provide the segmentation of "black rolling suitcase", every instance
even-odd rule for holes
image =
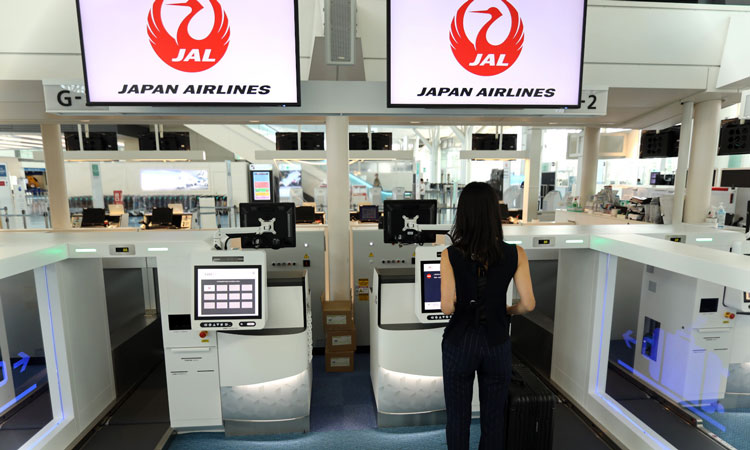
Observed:
[[[523,365],[514,363],[506,410],[506,450],[551,450],[553,445],[553,413],[558,398],[536,376],[529,368]]]

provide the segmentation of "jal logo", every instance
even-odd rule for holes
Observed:
[[[519,57],[523,48],[524,38],[524,29],[523,22],[514,6],[506,0],[500,0],[507,8],[510,17],[506,17],[498,8],[494,6],[484,10],[468,10],[475,0],[467,0],[459,9],[451,24],[450,40],[453,53],[456,59],[465,69],[474,74],[482,76],[492,76],[500,74],[512,67]],[[477,14],[487,17],[486,21],[479,31],[474,42],[468,37],[465,28],[466,13]],[[501,25],[504,20],[510,20],[510,31],[505,40],[495,46],[488,37],[488,33],[495,24]]]
[[[153,5],[148,17],[148,33],[152,47],[158,56],[167,64],[173,68],[185,72],[202,72],[216,65],[224,56],[229,45],[230,29],[227,15],[218,0],[209,0],[213,14],[213,25],[208,34],[201,39],[195,39],[194,34],[196,26],[191,24],[196,17],[204,9],[204,5],[198,0],[189,0],[179,3],[172,3],[164,4],[164,0],[156,0]],[[180,14],[179,10],[187,7],[189,11],[180,22],[175,36],[171,35],[165,27],[162,15],[168,15]],[[197,20],[199,26],[203,20]]]

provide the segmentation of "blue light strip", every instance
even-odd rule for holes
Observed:
[[[26,390],[5,404],[0,407],[0,414],[2,413],[21,400],[32,392],[37,388],[37,384],[34,384]]]
[[[7,374],[6,366],[4,362],[0,361],[0,373],[2,373],[2,381],[0,381],[0,388],[8,382],[9,378]]]
[[[645,429],[638,423],[631,419],[621,408],[619,404],[615,404],[607,398],[603,396],[599,385],[603,342],[608,295],[608,284],[610,268],[610,263],[611,255],[608,254],[605,275],[604,297],[602,315],[599,351],[597,369],[596,387],[595,391],[597,396],[610,406],[613,410],[622,416],[627,421],[653,441],[657,445],[661,448],[668,449],[659,440]]]

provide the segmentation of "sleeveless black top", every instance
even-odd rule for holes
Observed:
[[[475,327],[486,331],[489,345],[500,345],[508,339],[510,318],[506,311],[506,294],[517,268],[518,262],[517,246],[502,242],[502,259],[489,266],[486,271],[482,265],[466,256],[457,248],[450,246],[447,250],[454,274],[456,290],[456,304],[455,311],[444,332],[444,339],[452,343],[459,343],[462,336],[469,327]]]

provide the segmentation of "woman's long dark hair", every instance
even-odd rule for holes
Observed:
[[[502,246],[503,236],[501,216],[498,197],[494,189],[488,183],[472,182],[465,187],[460,196],[454,226],[449,235],[455,247],[461,251],[465,256],[482,264],[490,265],[502,259]]]

